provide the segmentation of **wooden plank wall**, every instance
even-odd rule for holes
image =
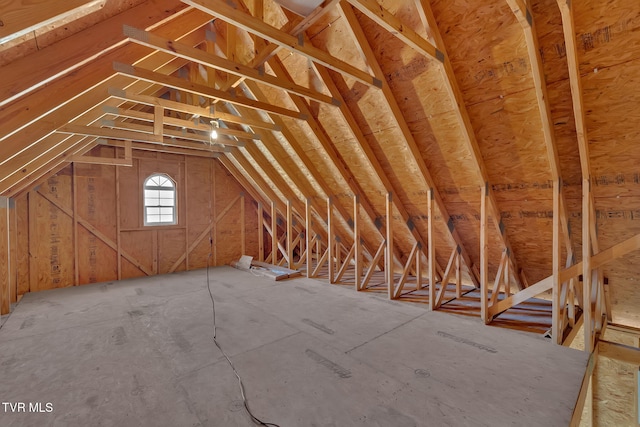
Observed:
[[[214,242],[210,265],[226,265],[244,253],[257,257],[258,246],[257,205],[221,164],[213,159],[140,151],[134,151],[133,167],[86,164],[71,164],[39,186],[11,200],[3,198],[0,207],[0,282],[2,314],[8,312],[9,304],[26,292],[202,268],[207,265],[210,249],[210,236]],[[176,225],[148,227],[143,226],[142,185],[147,176],[157,172],[169,174],[177,183],[178,221]],[[91,155],[114,156],[113,148],[97,147]]]

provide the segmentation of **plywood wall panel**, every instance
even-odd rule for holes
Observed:
[[[17,226],[16,224],[17,233],[17,267],[16,271],[17,277],[17,295],[22,295],[29,291],[29,231],[28,222],[29,216],[27,195],[23,194],[15,199],[16,206]]]
[[[76,186],[75,190],[76,198],[76,206],[77,210],[76,215],[80,218],[88,222],[102,233],[114,241],[117,237],[116,217],[117,215],[116,210],[117,204],[115,186],[115,166],[79,164],[75,164],[74,169]]]
[[[44,290],[74,285],[74,267],[73,222],[72,217],[53,203],[45,198],[45,196],[70,211],[72,203],[71,168],[67,167],[62,173],[49,179],[39,190],[31,192],[32,196],[29,201],[29,221],[34,220],[35,224],[29,224],[30,236],[30,270],[36,269],[31,275],[30,286],[30,291]]]
[[[119,177],[120,227],[123,229],[133,229],[142,226],[142,213],[141,204],[142,196],[138,188],[140,184],[139,173],[139,165],[142,159],[133,159],[133,167],[123,167],[119,168]],[[143,153],[136,151],[136,155]]]
[[[158,232],[157,252],[158,266],[158,274],[163,274],[171,272],[172,267],[176,262],[185,252],[186,241],[185,229],[171,229],[163,230],[159,229]]]
[[[79,284],[85,284],[117,280],[118,276],[117,265],[117,250],[111,247],[101,239],[81,226],[78,226],[78,264]]]
[[[11,282],[10,277],[11,271],[9,251],[10,253],[9,236],[9,199],[3,197],[0,201],[0,314],[6,314],[10,312],[11,296]]]

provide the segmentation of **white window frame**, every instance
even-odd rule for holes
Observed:
[[[168,174],[162,173],[153,173],[144,180],[142,191],[143,209],[143,216],[144,226],[161,226],[176,225],[178,220],[177,215],[177,187],[176,183]],[[147,212],[151,209],[158,209],[157,215],[162,219],[163,215],[161,210],[172,209],[171,217],[172,221],[158,221],[154,222],[148,220],[150,214]],[[157,196],[149,197],[147,191],[171,191],[173,195],[172,205],[163,204],[162,200],[168,200],[171,198],[162,198],[160,192]],[[157,199],[158,204],[148,204],[148,199]],[[156,178],[156,183],[150,182]],[[150,185],[152,184],[161,184],[159,185]]]

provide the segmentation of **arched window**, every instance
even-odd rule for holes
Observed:
[[[155,174],[148,177],[144,183],[144,225],[171,225],[177,223],[176,206],[176,187],[174,181],[168,176],[164,174]]]

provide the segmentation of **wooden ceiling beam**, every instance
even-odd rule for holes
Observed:
[[[227,146],[243,146],[245,145],[244,141],[239,141],[229,138],[218,136],[215,141],[212,141],[210,136],[199,133],[186,132],[164,128],[161,128],[161,134],[165,140],[168,138],[175,139],[180,142],[193,141],[202,143],[206,146],[211,146],[212,143]],[[119,120],[102,120],[101,125],[107,128],[120,129],[120,130],[141,132],[148,134],[154,134],[154,127],[150,126],[132,123]]]
[[[108,86],[125,87],[132,84],[130,78],[118,76],[113,70],[113,61],[120,61],[139,64],[151,69],[157,69],[175,61],[175,57],[157,52],[150,54],[148,48],[132,44],[126,44],[106,53],[91,61],[91,66],[84,66],[60,79],[55,80],[33,92],[33,97],[21,98],[3,107],[0,112],[6,120],[0,121],[0,142],[35,123],[37,137],[31,136],[27,139],[31,142],[53,130],[40,125],[44,117],[49,116],[49,122],[65,122],[80,115],[106,98],[93,96]],[[191,29],[206,24],[196,20],[198,16],[184,14],[162,26],[159,33],[178,39],[184,39],[195,44],[202,42],[203,34]],[[33,99],[39,99],[36,104]]]
[[[154,114],[138,110],[129,109],[105,106],[104,111],[106,114],[148,122],[154,122],[155,119]],[[205,132],[211,132],[211,125],[206,123],[201,122],[197,119],[190,121],[164,115],[163,119],[164,125],[195,130]],[[255,140],[259,140],[263,137],[259,134],[223,127],[217,127],[218,134],[233,136],[244,139]]]
[[[196,63],[232,74],[239,77],[243,77],[260,82],[274,88],[280,89],[320,102],[336,105],[338,101],[334,98],[295,83],[266,73],[262,70],[249,67],[188,45],[158,36],[152,33],[131,27],[125,26],[124,32],[132,41],[188,60]]]
[[[431,43],[418,34],[409,27],[405,26],[399,19],[374,0],[345,0],[379,25],[381,26],[420,53],[443,62],[444,60],[444,53],[438,49]]]
[[[460,254],[469,272],[470,277],[476,286],[480,285],[480,278],[478,266],[473,263],[466,249],[462,239],[455,227],[449,227],[448,222],[450,218],[444,202],[426,165],[415,140],[389,85],[385,83],[382,87],[382,93],[394,119],[398,126],[409,150],[420,172],[421,176],[427,187],[433,190],[435,205],[440,213],[443,221],[447,224],[446,231],[451,247],[460,247]],[[342,15],[348,21],[356,41],[360,46],[375,74],[384,75],[380,66],[358,21],[352,8],[347,2],[340,3]]]
[[[11,153],[11,145],[0,145],[0,151],[6,150],[7,156],[4,161],[0,162],[0,176],[19,180],[30,179],[33,169],[38,167],[41,157],[50,155],[60,149],[64,151],[75,149],[69,142],[73,140],[80,144],[83,138],[69,139],[70,135],[52,132],[60,124],[56,122],[40,121],[37,128],[31,126],[17,133],[12,139],[32,140],[32,143],[25,148],[16,152]],[[86,105],[86,109],[76,120],[75,124],[93,124],[100,120],[104,115],[100,104],[92,105]],[[97,88],[91,94],[93,100],[104,98],[103,105],[113,107],[117,100],[109,100],[106,91],[101,91]],[[38,138],[37,132],[48,128],[52,129],[49,134]],[[70,108],[78,102],[83,102],[84,98],[79,98],[61,109]],[[138,83],[130,87],[134,89],[143,90],[143,85],[150,85]],[[6,188],[0,182],[0,189]]]
[[[35,104],[32,97],[17,100],[1,109],[3,119],[0,123],[0,163],[2,167],[10,165],[17,171],[24,169],[24,165],[51,149],[65,139],[53,131],[74,117],[78,123],[87,124],[94,120],[85,121],[84,117],[98,105],[108,99],[107,89],[111,85],[123,87],[129,86],[133,90],[142,91],[148,84],[131,83],[130,78],[118,76],[112,71],[112,63],[115,58],[129,58],[136,61],[140,61],[151,68],[171,70],[172,66],[178,62],[174,57],[161,53],[148,54],[148,48],[133,45],[134,49],[129,46],[123,46],[93,61],[92,67],[84,67],[37,90],[33,96],[39,100]],[[201,20],[205,15],[199,12],[197,15],[185,14],[178,19],[172,21],[177,27],[163,26],[163,34],[183,39],[179,34],[187,34],[184,38],[195,44],[202,41],[200,33],[189,30],[189,25],[198,25],[198,14]],[[28,158],[23,158],[27,151],[32,154]],[[25,163],[16,161],[22,157]]]
[[[162,145],[200,149],[204,151],[221,152],[225,151],[223,148],[215,146],[207,146],[203,144],[193,143],[186,141],[179,141],[173,138],[138,131],[114,129],[94,126],[86,126],[80,125],[68,124],[56,130],[59,133],[82,135],[107,139],[126,140]]]
[[[170,145],[141,142],[132,142],[132,147],[134,150],[158,152],[165,153],[199,157],[214,158],[218,158],[223,153],[220,151],[214,151],[206,147],[200,148],[194,148],[184,145]],[[106,145],[117,147],[125,147],[125,140],[103,140]]]
[[[33,155],[29,150],[23,154],[25,159],[20,158],[16,159],[14,163],[4,164],[0,167],[0,195],[8,197],[9,192],[22,181],[30,182],[34,180],[44,172],[39,172],[42,168],[51,163],[51,160],[65,155],[77,145],[81,144],[86,137],[82,136],[67,135],[54,135],[62,141],[52,146],[47,150],[34,152]]]
[[[182,78],[166,75],[140,67],[115,62],[114,65],[114,70],[121,74],[149,82],[187,92],[207,98],[239,105],[254,109],[302,120],[306,120],[306,116],[296,111],[266,103],[254,100],[204,85],[198,84]]]
[[[302,55],[335,71],[349,76],[369,86],[381,87],[382,82],[378,79],[344,61],[337,59],[327,52],[317,48],[310,44],[306,44],[299,38],[271,26],[264,22],[221,1],[209,0],[183,0],[184,2],[258,36],[280,46]]]
[[[114,88],[109,88],[109,94],[114,97],[125,100],[152,106],[161,106],[168,109],[208,118],[213,119],[219,119],[224,122],[233,123],[264,129],[276,131],[281,131],[280,127],[272,123],[256,120],[248,119],[221,111],[215,110],[211,108],[197,106],[148,95],[140,94],[127,90],[127,91]]]

